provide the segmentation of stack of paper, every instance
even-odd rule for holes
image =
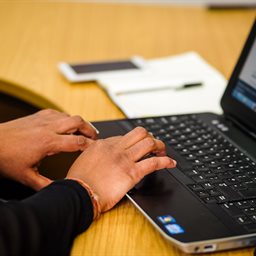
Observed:
[[[220,100],[226,85],[226,80],[218,71],[207,63],[204,59],[194,52],[190,52],[181,55],[151,60],[147,61],[146,69],[140,73],[129,75],[118,75],[102,77],[98,82],[106,91],[110,97],[128,117],[141,117],[163,115],[202,112],[209,112],[221,113]],[[187,87],[185,85],[193,85]]]

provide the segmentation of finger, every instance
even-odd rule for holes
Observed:
[[[79,116],[73,116],[71,117],[67,117],[62,119],[58,121],[57,125],[58,125],[57,131],[61,134],[66,133],[74,133],[78,131],[82,134],[89,138],[96,139],[99,132],[98,131],[91,123],[84,120]]]
[[[166,155],[165,150],[165,145],[162,141],[154,139],[154,138],[150,136],[145,138],[129,148],[130,149],[127,149],[131,159],[134,161],[138,161],[139,160],[146,155],[150,153],[155,153],[159,156],[163,156]]]
[[[30,176],[26,177],[26,181],[25,184],[35,190],[38,191],[52,183],[52,180],[44,176],[43,176],[33,169],[29,170],[29,175]]]
[[[84,121],[85,123],[80,129],[79,127],[79,132],[93,139],[97,139],[98,136],[100,132],[99,131],[92,123],[88,121]]]
[[[153,172],[154,171],[166,168],[174,168],[176,165],[176,161],[166,156],[162,156],[164,157],[151,157],[144,160],[140,161],[136,163],[137,172],[138,172],[137,174],[140,179],[142,178],[146,175]]]
[[[90,144],[94,142],[94,141],[81,135],[57,135],[56,137],[50,146],[48,151],[48,155],[55,154],[61,152],[72,152],[81,150],[81,151],[88,147]]]
[[[149,134],[148,136],[156,140],[156,141],[160,141],[161,142],[157,144],[161,147],[158,148],[157,146],[156,151],[155,149],[152,153],[156,154],[158,156],[165,156],[166,154],[166,146],[164,142],[160,140],[156,139],[155,138],[151,132],[147,133]]]
[[[123,146],[124,148],[128,148],[135,144],[141,140],[145,138],[149,135],[148,131],[145,128],[141,127],[136,127],[136,128],[129,132],[125,135],[123,137],[120,142]]]

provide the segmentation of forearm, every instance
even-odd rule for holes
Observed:
[[[93,210],[90,198],[87,192],[84,188],[74,181],[65,180],[56,182],[42,190],[33,196],[20,202],[5,203],[0,206],[0,226],[1,230],[0,241],[0,255],[69,255],[73,240],[76,235],[88,228],[92,221],[93,217]]]

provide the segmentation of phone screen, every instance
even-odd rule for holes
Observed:
[[[120,61],[116,62],[108,62],[98,63],[86,64],[70,65],[73,70],[78,74],[90,73],[111,71],[124,70],[136,69],[140,69],[140,67],[135,65],[133,62],[129,61]]]

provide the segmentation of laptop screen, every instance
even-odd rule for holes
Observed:
[[[224,111],[225,115],[231,117],[239,123],[250,130],[256,137],[256,20],[255,20],[244,47],[229,81],[229,82],[221,101],[221,105]]]
[[[237,81],[235,86],[232,92],[232,96],[239,101],[252,110],[256,112],[256,40],[255,40],[250,51],[243,67]]]

